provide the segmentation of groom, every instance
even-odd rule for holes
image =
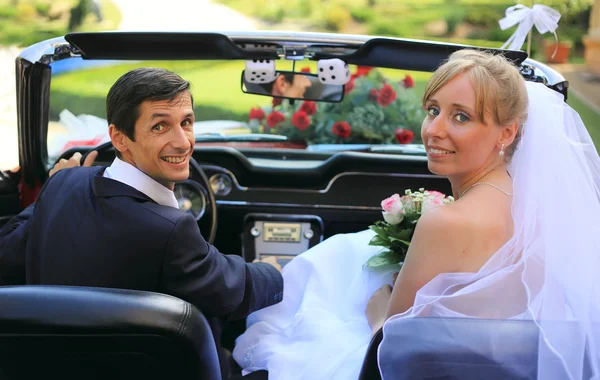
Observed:
[[[241,256],[221,254],[216,248],[204,240],[193,217],[179,210],[173,191],[174,183],[188,179],[189,163],[195,144],[193,129],[194,115],[190,84],[174,73],[162,69],[142,68],[124,74],[110,89],[106,103],[110,137],[118,155],[110,167],[75,167],[78,156],[71,162],[62,161],[53,169],[36,202],[6,224],[0,231],[0,286],[30,284],[89,286],[153,291],[173,295],[194,304],[211,320],[217,344],[220,348],[219,321],[241,319],[253,312],[282,301],[283,283],[280,266],[274,261],[247,264]]]

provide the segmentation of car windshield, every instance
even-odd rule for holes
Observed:
[[[248,149],[292,149],[327,152],[357,151],[374,153],[425,155],[419,131],[425,112],[420,101],[430,73],[356,66],[349,66],[351,78],[343,90],[344,96],[341,102],[329,102],[285,99],[242,92],[242,74],[246,63],[240,60],[222,61],[97,61],[74,58],[52,63],[48,143],[49,161],[53,162],[63,153],[71,148],[96,146],[109,140],[105,109],[105,98],[112,84],[124,73],[138,67],[161,67],[175,72],[191,83],[196,121],[194,126],[197,145],[226,145]],[[294,62],[282,60],[277,62],[277,70],[287,70],[304,73],[317,73],[317,63],[313,61]]]

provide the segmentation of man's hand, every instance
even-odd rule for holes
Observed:
[[[277,260],[275,256],[269,256],[258,260],[260,259],[257,259],[253,260],[253,263],[262,262],[267,263],[273,266],[274,267],[281,273],[282,269],[281,265],[277,262]]]
[[[77,152],[68,160],[62,159],[50,170],[49,175],[51,176],[60,170],[77,166],[80,166],[81,157],[82,157],[81,153]],[[83,164],[84,168],[86,165],[87,167],[91,166],[97,157],[98,153],[97,151],[92,151],[86,158]]]
[[[384,324],[388,306],[392,292],[392,288],[390,285],[386,284],[376,291],[370,299],[365,312],[370,326],[372,330],[372,335],[374,335]]]

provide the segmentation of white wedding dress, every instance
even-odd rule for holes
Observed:
[[[392,317],[383,325],[384,337],[378,351],[378,359],[383,380],[396,379],[403,369],[393,366],[397,346],[386,338],[386,333],[403,329],[402,322],[407,318],[426,316],[472,318],[533,319],[540,331],[537,378],[546,380],[581,379],[600,379],[600,180],[600,157],[580,117],[564,101],[561,95],[541,84],[528,82],[529,114],[521,140],[509,169],[513,180],[513,205],[514,236],[476,273],[441,273],[417,292],[413,306],[404,313]],[[248,329],[238,340],[233,355],[245,374],[260,369],[268,370],[270,380],[357,380],[370,338],[370,330],[365,314],[366,305],[372,294],[384,283],[391,283],[391,275],[398,267],[381,274],[362,267],[380,248],[367,246],[374,232],[364,231],[359,233],[334,236],[292,260],[283,270],[284,295],[281,303],[254,313],[248,319]],[[577,335],[563,328],[555,322],[567,322],[577,330]],[[502,352],[506,347],[491,347],[490,352]],[[468,337],[462,336],[457,343],[469,344]]]
[[[335,235],[295,258],[283,268],[284,295],[281,303],[253,313],[248,319],[248,329],[238,340],[233,354],[234,358],[244,370],[243,374],[261,369],[269,370],[269,379],[349,380],[357,378],[371,337],[371,331],[365,315],[366,305],[373,293],[385,283],[391,283],[393,271],[398,271],[398,267],[377,271],[363,267],[368,258],[380,251],[382,247],[372,247],[367,244],[375,233],[368,230],[359,233]]]

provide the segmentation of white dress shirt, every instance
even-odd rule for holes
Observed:
[[[161,205],[178,208],[178,202],[173,192],[150,177],[134,166],[116,157],[111,166],[106,168],[103,177],[117,181],[132,187],[146,195],[157,203]]]

